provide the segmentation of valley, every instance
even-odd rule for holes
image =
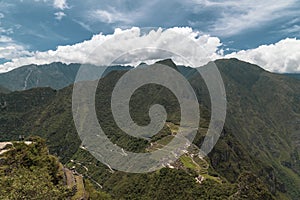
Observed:
[[[300,98],[300,81],[283,75],[273,74],[265,71],[259,67],[236,59],[225,59],[216,61],[225,84],[228,106],[226,122],[220,138],[213,150],[206,158],[199,157],[196,149],[200,148],[207,130],[210,117],[210,102],[207,89],[201,77],[194,69],[182,66],[177,66],[169,60],[161,61],[171,67],[176,67],[188,80],[194,89],[199,100],[199,107],[201,111],[200,127],[197,135],[193,142],[194,146],[176,161],[167,165],[159,171],[146,174],[129,174],[117,171],[98,161],[82,146],[73,122],[72,113],[72,85],[56,90],[54,86],[40,88],[40,87],[22,91],[7,91],[0,94],[1,111],[0,120],[0,141],[13,141],[18,139],[19,134],[23,134],[27,137],[31,135],[36,135],[45,138],[51,154],[57,156],[60,162],[69,169],[75,168],[90,184],[109,198],[116,199],[129,199],[133,198],[148,199],[247,199],[296,199],[299,195],[300,181],[299,136]],[[106,74],[99,82],[96,97],[96,111],[99,122],[110,140],[127,151],[140,152],[153,151],[166,145],[176,134],[179,120],[178,115],[179,110],[176,98],[168,89],[157,85],[147,85],[136,91],[131,100],[132,104],[131,111],[132,117],[138,124],[146,124],[150,122],[147,112],[152,104],[162,104],[168,112],[167,122],[162,130],[149,141],[127,135],[118,128],[112,116],[110,105],[111,92],[118,80],[128,69],[124,70],[115,69]]]

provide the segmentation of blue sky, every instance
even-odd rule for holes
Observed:
[[[150,1],[142,0],[69,0],[0,0],[0,62],[4,63],[19,56],[28,56],[37,51],[55,50],[57,46],[72,45],[90,39],[94,35],[101,33],[106,34],[113,34],[116,28],[128,29],[134,26],[149,29],[156,27],[168,28],[177,27],[190,27],[195,31],[201,34],[219,38],[222,44],[222,48],[226,54],[242,50],[253,49],[263,45],[274,44],[286,38],[300,38],[300,0],[268,0],[264,1],[252,0],[231,0],[227,1],[213,0],[154,0]],[[10,48],[10,53],[5,52]]]

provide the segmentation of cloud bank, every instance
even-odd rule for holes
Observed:
[[[244,50],[237,52],[235,52],[225,56],[227,58],[235,58],[259,65],[260,66],[269,71],[274,72],[285,73],[290,72],[288,73],[300,72],[300,41],[295,38],[288,38],[278,42],[274,44],[260,46],[256,49]]]
[[[4,59],[9,60],[13,59],[17,57],[29,56],[33,56],[33,54],[26,50],[22,45],[18,44],[11,38],[7,36],[1,35],[0,36],[0,59]],[[0,66],[0,72],[2,72],[3,71],[1,65]]]
[[[187,61],[192,60],[196,57],[202,61],[198,65],[203,65],[212,60],[223,58],[236,58],[256,64],[269,71],[276,72],[300,72],[300,40],[289,38],[282,40],[277,43],[268,45],[263,45],[257,48],[235,52],[228,55],[223,55],[222,44],[219,38],[207,35],[203,35],[199,32],[195,31],[188,27],[176,27],[163,30],[161,28],[147,32],[134,26],[133,28],[124,30],[118,29],[112,34],[105,35],[101,33],[93,36],[91,39],[72,45],[62,46],[58,46],[56,50],[51,50],[43,52],[28,52],[23,48],[12,43],[8,46],[1,46],[1,41],[4,42],[10,38],[0,38],[0,57],[11,61],[0,65],[0,72],[6,72],[21,66],[32,64],[48,64],[53,62],[74,63],[86,63],[98,65],[105,65],[110,62],[111,55],[117,55],[121,52],[129,52],[115,61],[114,64],[120,64],[125,65],[127,64],[136,65],[142,62],[153,62],[167,58],[171,58],[178,64],[190,65]],[[165,48],[167,44],[169,49],[174,49],[174,52],[179,52],[183,55],[191,55],[183,59],[180,56],[160,50]],[[188,41],[192,41],[202,48],[203,46],[203,51],[197,52],[191,46]],[[137,48],[133,53],[128,51]]]
[[[192,52],[189,43],[185,43],[186,39],[187,38],[203,47],[203,51],[197,54],[204,61],[200,64],[205,64],[209,61],[218,57],[218,48],[221,44],[220,40],[216,37],[211,37],[208,35],[201,35],[190,28],[177,28],[177,27],[164,30],[160,28],[144,34],[140,28],[134,27],[126,30],[116,29],[114,33],[109,35],[98,34],[93,36],[91,39],[77,44],[64,46],[58,46],[55,51],[51,50],[43,52],[33,52],[31,56],[17,57],[14,58],[9,62],[0,65],[0,72],[5,72],[24,65],[35,64],[48,64],[52,62],[75,63],[86,63],[98,65],[106,65],[111,57],[111,55],[117,55],[121,52],[128,51],[138,47],[136,53],[130,52],[122,57],[115,61],[115,64],[137,64],[140,62],[154,61],[170,57],[176,62],[180,64],[190,64],[182,60],[181,56],[172,55],[172,53],[163,51],[160,49],[165,49],[165,45],[169,45],[167,49],[173,49],[177,52],[182,52],[182,55],[186,55],[186,52]],[[192,60],[194,55],[190,53],[190,57],[184,58],[187,60]],[[105,42],[106,45],[100,48],[98,47]],[[144,46],[144,50],[140,48]]]

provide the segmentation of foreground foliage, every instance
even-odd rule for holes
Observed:
[[[28,145],[22,142],[18,143],[14,143],[10,150],[2,155],[0,157],[1,162],[0,167],[0,199],[8,199],[6,200],[15,199],[65,199],[69,197],[69,192],[63,182],[63,175],[60,162],[55,157],[48,154],[48,149],[44,141],[38,138],[34,138],[33,143]]]

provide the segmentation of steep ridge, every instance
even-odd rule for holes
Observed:
[[[232,132],[250,154],[266,164],[270,166],[270,175],[269,180],[276,180],[271,190],[277,189],[283,191],[287,190],[295,199],[300,195],[298,188],[300,188],[300,176],[299,169],[300,163],[298,155],[300,151],[299,141],[299,134],[300,106],[299,102],[300,92],[300,81],[283,75],[273,74],[266,71],[257,66],[234,59],[228,60],[219,60],[215,62],[219,69],[224,80],[226,91],[228,105],[226,122],[225,127]],[[201,84],[198,84],[197,79],[192,77],[191,82],[197,85],[196,87],[201,88]],[[201,93],[200,99],[205,99]],[[208,102],[207,98],[204,102]]]
[[[263,181],[263,185],[278,199],[297,199],[299,192],[297,184],[299,183],[299,134],[298,130],[299,104],[299,81],[283,76],[269,73],[256,66],[233,59],[215,61],[223,77],[227,93],[228,109],[226,123],[221,138],[207,160],[210,164],[209,173],[222,179],[229,184],[219,185],[212,181],[202,182],[206,185],[195,185],[191,181],[188,185],[193,188],[188,195],[192,197],[202,196],[196,190],[203,191],[212,186],[217,187],[219,192],[228,187],[223,197],[237,197],[244,188],[236,189],[235,184],[242,186],[238,181],[253,180],[258,180],[245,172],[249,172]],[[51,152],[59,156],[64,163],[70,163],[71,159],[89,163],[87,175],[93,178],[115,197],[120,197],[126,189],[137,194],[142,194],[134,190],[133,182],[139,180],[146,183],[140,185],[140,191],[148,191],[148,198],[154,195],[147,187],[147,182],[164,186],[154,182],[158,177],[154,174],[144,175],[130,175],[119,172],[111,173],[109,168],[95,160],[84,148],[79,148],[80,144],[72,119],[71,104],[72,86],[57,91],[46,89],[33,89],[28,92],[40,94],[40,90],[47,90],[50,95],[43,101],[38,100],[38,104],[31,103],[27,99],[28,91],[5,94],[0,94],[1,104],[6,103],[7,107],[1,110],[0,127],[1,139],[15,139],[19,133],[39,135],[47,139]],[[149,141],[133,138],[125,134],[118,128],[113,120],[110,110],[110,93],[116,82],[126,71],[115,71],[110,73],[100,81],[96,101],[98,118],[112,141],[130,151],[143,152],[150,145]],[[157,103],[165,105],[168,112],[168,123],[176,125],[178,121],[178,103],[174,96],[171,92],[164,88],[156,85],[150,85],[140,89],[146,90],[148,95],[138,90],[132,98],[132,112],[133,118],[141,124],[147,124],[148,120],[147,112],[150,105]],[[194,69],[190,68],[184,69],[179,65],[179,71],[183,71],[198,95],[201,108],[206,114],[202,115],[201,127],[194,143],[200,145],[208,125],[210,104],[206,87],[204,83]],[[167,174],[171,177],[170,182],[179,181],[180,177],[187,180],[195,176],[190,174],[186,170],[179,168],[178,170],[170,169],[160,171],[159,176]],[[171,135],[171,130],[166,126],[152,142],[159,141]],[[122,188],[128,182],[128,187]],[[253,191],[258,191],[256,187]]]

